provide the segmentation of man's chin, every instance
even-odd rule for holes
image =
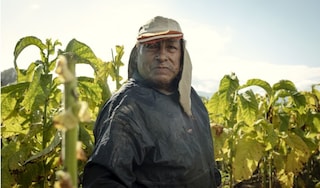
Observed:
[[[154,77],[153,82],[155,85],[165,85],[163,86],[167,85],[171,85],[172,79],[170,79],[166,76],[156,76],[158,77]]]

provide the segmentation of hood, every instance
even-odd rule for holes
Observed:
[[[191,97],[190,99],[191,91],[192,69],[192,65],[190,57],[188,52],[186,48],[186,42],[183,38],[183,33],[180,27],[179,23],[172,19],[166,18],[158,16],[148,21],[145,25],[140,27],[137,39],[137,43],[143,43],[151,41],[160,40],[167,38],[182,38],[184,43],[182,50],[183,53],[182,68],[180,80],[178,82],[179,102],[184,111],[187,115],[192,116],[191,107]],[[132,78],[134,73],[137,72],[137,49],[135,45],[131,51],[129,59],[128,72],[128,79]]]

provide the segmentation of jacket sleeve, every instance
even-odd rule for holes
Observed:
[[[101,119],[99,126],[106,126],[100,134],[92,154],[84,170],[83,187],[109,187],[113,188],[128,187],[132,187],[136,179],[133,172],[134,166],[141,164],[145,154],[146,138],[145,140],[146,135],[144,131],[141,127],[142,121],[137,114],[139,114],[131,105],[123,105],[113,112],[112,118]]]
[[[83,180],[83,187],[86,188],[97,188],[101,187],[120,188],[125,188],[125,186],[119,182],[122,182],[114,175],[110,173],[107,169],[102,166],[96,164],[90,163],[88,163],[85,167]]]

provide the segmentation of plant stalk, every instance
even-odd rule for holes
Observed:
[[[78,122],[72,122],[76,125],[69,125],[74,128],[68,129],[66,130],[64,135],[63,144],[64,147],[62,148],[63,156],[65,157],[64,162],[64,168],[66,172],[70,174],[71,180],[73,187],[76,187],[78,178],[77,177],[77,165],[76,150],[76,146],[78,138]],[[70,81],[65,83],[64,93],[64,97],[65,101],[64,100],[65,108],[66,110],[72,108],[72,106],[78,101],[76,92],[77,82],[75,75],[75,67],[76,61],[75,56],[70,53],[65,53],[67,54],[64,54],[67,60],[67,66],[70,72],[74,75],[74,79]]]
[[[230,167],[229,172],[229,187],[232,188],[233,188],[233,157],[235,153],[234,150],[234,135],[232,135],[232,137],[230,141],[229,142],[230,151],[229,162]]]
[[[272,180],[273,182],[272,178],[273,174],[273,170],[272,163],[273,165],[272,157],[272,153],[268,158],[268,164],[269,170],[268,168],[269,178],[269,185],[268,183],[269,187],[270,188],[272,188],[272,182],[273,184]]]

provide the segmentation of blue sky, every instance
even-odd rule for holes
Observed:
[[[193,64],[193,85],[196,90],[205,93],[212,93],[217,90],[219,82],[224,75],[234,71],[242,83],[251,78],[259,78],[273,84],[282,79],[288,79],[294,82],[299,90],[310,90],[311,84],[320,83],[320,1],[314,0],[209,0],[186,1],[182,0],[164,0],[160,1],[148,0],[115,0],[111,1],[99,0],[70,0],[66,1],[60,0],[53,1],[47,0],[1,0],[1,71],[13,66],[13,48],[20,38],[31,35],[35,36],[44,41],[48,38],[61,41],[63,50],[68,42],[74,38],[89,45],[98,57],[106,61],[111,60],[111,50],[116,45],[124,45],[126,51],[123,60],[127,64],[130,49],[134,44],[138,28],[149,19],[157,15],[173,18],[179,22],[184,32],[187,45]],[[21,68],[25,68],[30,62],[35,60],[39,57],[38,52],[35,48],[31,47],[25,50],[18,59],[18,63]],[[78,66],[78,74],[88,74],[88,68]],[[126,77],[126,66],[122,71],[122,75]]]

